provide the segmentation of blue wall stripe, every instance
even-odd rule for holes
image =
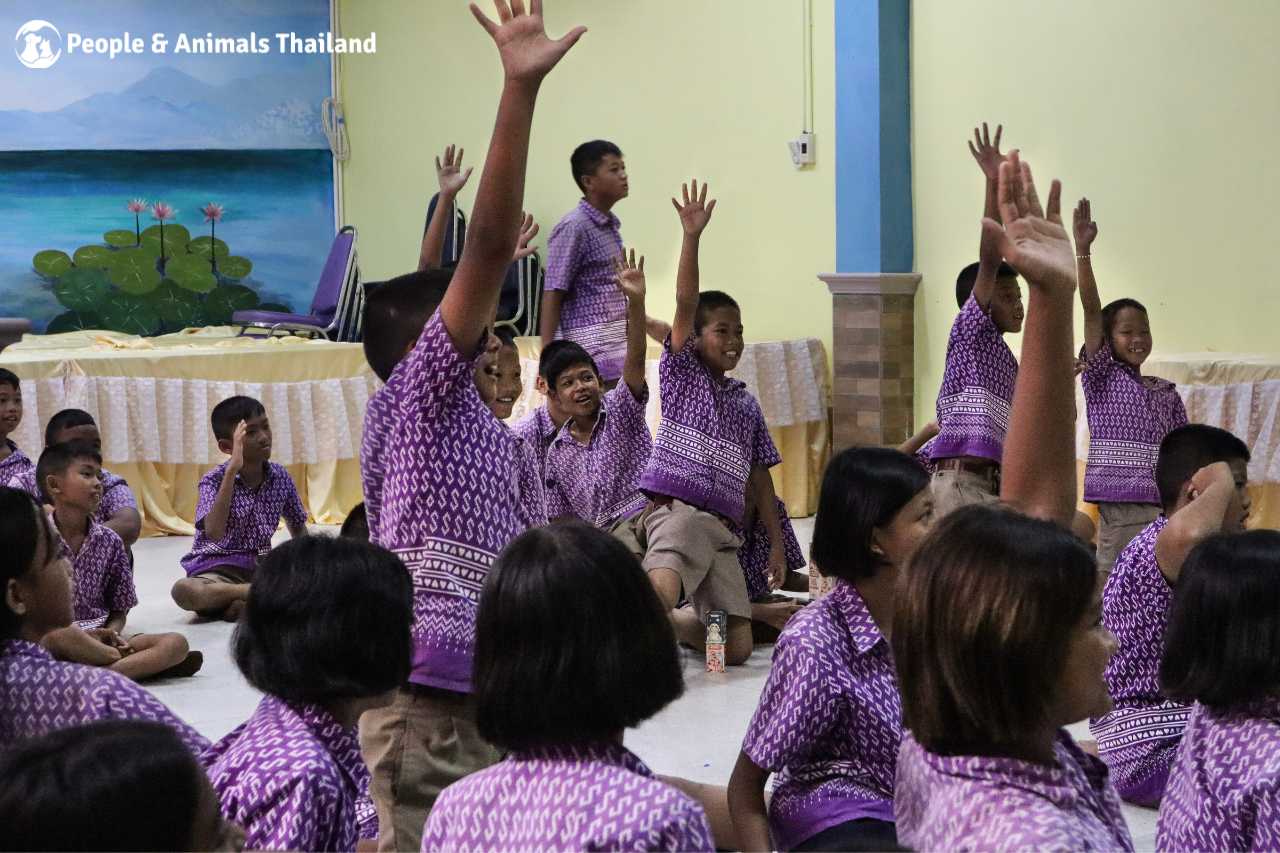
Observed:
[[[880,70],[880,49],[878,0],[835,0],[836,112],[836,185],[837,269],[842,272],[880,272],[881,257]]]
[[[909,0],[879,0],[880,140],[880,272],[909,272],[913,270],[914,255],[911,176],[910,117]]]

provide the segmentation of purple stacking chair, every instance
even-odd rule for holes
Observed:
[[[271,334],[278,332],[317,335],[340,341],[360,341],[363,307],[363,290],[360,284],[356,250],[357,233],[354,226],[346,225],[336,235],[324,267],[308,315],[256,310],[236,311],[231,324],[242,327],[241,335],[253,330],[263,330]]]

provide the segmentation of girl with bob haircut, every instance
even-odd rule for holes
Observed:
[[[360,752],[356,726],[363,711],[386,705],[409,674],[411,656],[412,592],[409,574],[396,555],[357,539],[305,535],[276,547],[262,560],[231,643],[234,659],[248,682],[266,694],[251,718],[210,748],[204,759],[225,816],[243,826],[251,849],[353,850],[359,838],[377,835],[368,794],[369,774]]]
[[[510,752],[505,760],[450,785],[437,798],[424,828],[422,850],[487,849],[626,850],[711,850],[714,846],[706,814],[695,800],[658,778],[622,744],[624,731],[657,713],[684,691],[678,649],[668,617],[639,562],[619,540],[585,523],[571,522],[527,531],[507,546],[490,569],[478,606],[474,679],[478,731],[485,739]]]
[[[112,670],[55,660],[43,643],[72,624],[73,604],[70,562],[59,553],[57,532],[47,514],[26,491],[0,486],[0,588],[4,596],[0,606],[0,751],[58,728],[111,719],[147,720],[169,726],[193,754],[199,755],[209,743],[145,689]]]
[[[0,754],[0,821],[4,837],[0,845],[6,850],[61,851],[131,850],[146,851],[238,851],[243,849],[244,830],[222,819],[215,794],[196,758],[170,727],[156,723],[108,721],[51,732]],[[141,803],[146,805],[146,818],[130,819]]]
[[[1156,843],[1160,850],[1263,850],[1280,848],[1280,664],[1280,531],[1259,530],[1208,538],[1190,553],[1175,591],[1160,677],[1165,693],[1176,699],[1194,704],[1179,746],[1160,807]]]
[[[893,850],[897,843],[893,821],[894,775],[902,728],[897,681],[888,642],[898,571],[927,532],[934,511],[927,473],[917,461],[895,449],[853,447],[833,457],[824,474],[812,545],[813,565],[825,576],[837,578],[833,592],[790,618],[777,641],[772,667],[729,784],[729,803],[739,838],[747,850]],[[766,815],[764,787],[770,772],[779,775]]]

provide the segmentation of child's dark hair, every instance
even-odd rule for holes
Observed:
[[[374,373],[384,382],[388,381],[395,368],[420,335],[442,300],[453,274],[453,268],[415,271],[386,281],[367,285],[363,330],[363,348],[366,359]]]
[[[49,445],[43,450],[36,465],[36,483],[44,501],[50,501],[51,497],[46,491],[48,476],[62,474],[77,461],[92,460],[101,466],[102,459],[100,453],[92,444],[82,441],[74,441]]]
[[[369,541],[369,533],[366,505],[364,502],[359,502],[348,514],[341,526],[339,535],[343,537]]]
[[[235,430],[240,422],[265,415],[266,411],[262,403],[254,398],[238,395],[221,401],[214,408],[211,414],[211,427],[216,439],[229,441],[233,440]]]
[[[622,152],[615,143],[603,140],[594,140],[579,145],[573,152],[571,156],[571,165],[574,181],[582,192],[586,191],[583,178],[594,173],[606,156],[611,155],[622,158]]]
[[[61,431],[84,426],[96,426],[96,422],[89,412],[79,409],[71,408],[61,410],[53,415],[46,426],[44,440],[46,446],[57,443],[55,439]]]
[[[6,589],[9,581],[21,577],[27,573],[38,552],[43,539],[46,561],[55,559],[58,549],[55,534],[44,512],[27,492],[23,490],[0,486],[0,550],[6,555],[0,562],[0,589]],[[0,601],[0,640],[13,638],[18,635],[22,618]]]
[[[699,334],[702,330],[708,315],[715,310],[723,308],[732,308],[740,312],[740,305],[729,295],[721,291],[711,290],[700,292],[698,304],[694,319],[694,333]]]
[[[872,552],[873,529],[889,524],[897,513],[929,484],[929,477],[918,461],[895,449],[872,447],[846,449],[830,459],[823,477],[811,547],[812,562],[824,576],[839,577],[850,581],[874,575],[882,561]]]
[[[380,547],[354,539],[304,535],[273,548],[256,571],[246,606],[232,639],[235,662],[248,681],[262,691],[294,703],[327,703],[335,700],[376,696],[402,684],[410,672],[412,651],[410,632],[413,616],[411,579],[400,559]]]
[[[93,851],[98,850],[192,850],[193,832],[203,791],[202,771],[191,752],[172,729],[160,723],[112,720],[63,729],[14,745],[0,755],[0,824],[3,828],[5,850]],[[147,811],[144,819],[129,819],[145,803]]]
[[[554,390],[559,376],[568,369],[580,365],[588,365],[599,377],[599,371],[595,361],[581,345],[567,340],[558,340],[552,342],[542,349],[539,361],[539,373],[548,385],[549,390]]]
[[[1280,693],[1280,531],[1256,530],[1240,533],[1215,535],[1198,544],[1187,557],[1174,593],[1160,673],[1161,688],[1172,698],[1187,702],[1197,701],[1218,711],[1234,709]]]
[[[1219,461],[1226,462],[1237,460],[1249,461],[1251,457],[1249,449],[1238,437],[1223,429],[1205,424],[1190,424],[1170,431],[1161,442],[1155,473],[1157,485],[1164,511],[1171,514],[1177,504],[1183,487],[1200,469]]]
[[[515,331],[510,325],[503,324],[495,326],[493,330],[494,335],[499,339],[503,347],[516,347],[515,338],[516,338]]]
[[[683,693],[683,682],[675,636],[663,608],[638,561],[620,541],[601,530],[579,522],[532,529],[511,542],[493,564],[482,593],[477,617],[474,686],[479,731],[486,740],[512,750],[606,739],[652,716]]]
[[[0,385],[9,385],[15,390],[20,390],[20,381],[16,374],[5,368],[0,368]]]
[[[958,307],[962,309],[967,302],[975,286],[980,264],[975,262],[962,269],[956,280],[956,298]],[[1017,271],[1006,262],[1002,261],[996,272],[997,280],[1008,277],[1017,277]]]
[[[932,530],[903,571],[893,621],[892,648],[902,696],[903,723],[927,751],[952,755],[1012,755],[1047,722],[1065,669],[1070,636],[1093,602],[1097,580],[1096,558],[1068,529],[1000,507],[973,505],[951,512]]]
[[[1102,310],[1101,315],[1104,339],[1109,347],[1117,315],[1126,307],[1140,311],[1145,315],[1149,314],[1143,304],[1133,298],[1121,298],[1108,303]]]

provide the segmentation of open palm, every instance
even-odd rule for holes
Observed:
[[[620,258],[615,261],[615,267],[619,289],[624,293],[629,300],[645,298],[646,292],[646,282],[644,268],[645,258],[641,255],[637,264],[635,249],[631,249],[629,257],[625,249]]]
[[[978,128],[974,128],[974,142],[969,142],[969,150],[988,180],[994,181],[998,179],[999,166],[1006,159],[999,149],[1002,132],[1002,125],[998,125],[993,142],[990,137],[987,124],[983,122],[980,136]]]
[[[531,0],[528,13],[523,0],[494,0],[494,5],[499,19],[497,23],[488,18],[474,3],[470,4],[472,13],[493,39],[498,49],[506,77],[511,80],[538,82],[551,70],[586,31],[585,27],[575,27],[561,39],[555,40],[548,37],[543,20],[541,0]]]
[[[461,167],[464,149],[458,148],[455,155],[455,145],[449,145],[446,149],[443,162],[438,156],[435,161],[439,188],[442,193],[456,196],[466,184],[472,172],[472,168],[467,168],[464,173]]]
[[[716,205],[716,199],[707,202],[708,185],[703,182],[700,192],[698,181],[694,178],[691,190],[689,184],[682,184],[683,205],[672,197],[672,203],[679,215],[685,235],[697,236],[704,230],[710,219]]]
[[[1073,228],[1078,253],[1083,253],[1088,251],[1098,234],[1098,228],[1091,216],[1091,204],[1088,198],[1082,198],[1075,209],[1073,217]]]
[[[1070,239],[1062,224],[1060,212],[1061,184],[1055,180],[1051,185],[1047,212],[1041,207],[1029,165],[1021,162],[1015,150],[1000,167],[998,179],[999,207],[1004,226],[990,219],[983,219],[984,232],[998,242],[1003,257],[1033,285],[1074,288],[1076,283],[1074,256]]]

